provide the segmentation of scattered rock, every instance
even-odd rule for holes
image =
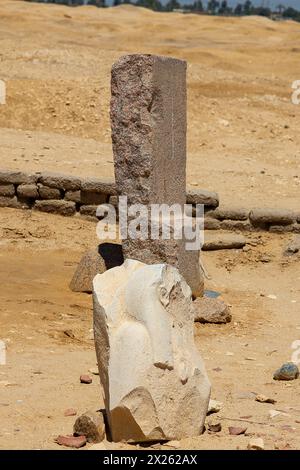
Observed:
[[[63,446],[75,448],[80,448],[86,445],[86,440],[85,436],[77,436],[67,435],[65,436],[59,435],[55,440],[56,443]]]
[[[284,251],[284,255],[287,256],[291,256],[299,252],[300,250],[300,236],[298,235],[294,237],[292,241],[290,241]]]
[[[232,435],[240,435],[245,434],[245,433],[247,429],[246,427],[240,427],[230,426],[229,428],[228,426],[229,434]]]
[[[220,432],[222,428],[222,426],[220,422],[210,421],[208,424],[208,431],[212,433]]]
[[[210,399],[209,403],[208,410],[207,414],[209,415],[214,413],[218,413],[221,409],[223,405],[223,403],[212,399]]]
[[[103,414],[101,411],[94,412],[92,411],[88,411],[77,418],[75,422],[73,432],[74,430],[74,435],[85,436],[88,442],[92,442],[97,443],[102,441],[105,437],[105,424]]]
[[[80,382],[86,384],[91,384],[92,382],[92,378],[90,376],[86,375],[81,375],[80,378]]]
[[[209,233],[205,234],[205,239],[204,244],[202,248],[203,251],[217,250],[232,249],[239,249],[244,247],[246,243],[246,239],[243,235],[235,234],[228,234],[218,233],[214,234]]]
[[[250,440],[247,447],[249,451],[250,450],[264,450],[264,442],[262,438],[254,438]]]
[[[215,298],[205,297],[198,297],[193,303],[195,310],[195,321],[203,323],[217,323],[215,324],[227,323],[231,321],[232,317],[229,307],[222,300]]]
[[[284,364],[280,367],[280,368],[276,370],[273,376],[274,381],[275,380],[285,380],[285,381],[297,379],[299,376],[299,370],[297,366],[297,365],[292,362],[288,362]]]
[[[77,412],[75,409],[71,408],[70,409],[66,409],[64,413],[64,416],[68,417],[69,416],[74,416],[78,413]]]
[[[262,394],[258,394],[257,396],[256,394],[255,400],[261,403],[266,403],[275,404],[276,402],[276,400],[266,396]]]

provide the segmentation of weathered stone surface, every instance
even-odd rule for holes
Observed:
[[[202,204],[209,207],[214,208],[218,207],[219,203],[219,198],[218,193],[205,190],[193,188],[188,188],[186,192],[186,202],[189,204]]]
[[[95,276],[99,273],[103,273],[106,269],[105,263],[102,257],[99,253],[98,248],[96,248],[87,251],[83,256],[80,261],[74,274],[72,280],[70,284],[70,289],[75,292],[84,292],[91,293],[93,288],[92,287],[92,283]]]
[[[88,442],[98,443],[102,441],[105,437],[105,424],[103,415],[101,411],[87,411],[87,412],[78,417],[75,422],[73,430],[75,435],[85,436]]]
[[[28,174],[20,171],[12,170],[1,170],[0,173],[0,184],[5,183],[20,184],[25,183],[27,184],[36,182],[38,177],[36,174]]]
[[[65,447],[80,448],[86,445],[86,440],[85,436],[76,436],[68,435],[64,436],[60,435],[54,440],[57,444],[65,446]]]
[[[210,217],[206,217],[205,215],[204,220],[204,229],[207,230],[216,230],[220,229],[220,221],[219,221],[216,219]]]
[[[39,194],[41,199],[51,200],[61,199],[61,193],[59,189],[50,187],[49,186],[45,186],[41,184],[38,184],[38,188]]]
[[[100,181],[99,179],[90,177],[83,180],[82,183],[81,188],[83,191],[96,193],[100,193],[108,195],[113,195],[117,194],[116,184],[114,179],[112,178],[102,178]]]
[[[120,244],[106,243],[101,243],[97,248],[88,250],[82,257],[78,265],[70,284],[70,289],[75,292],[82,292],[91,293],[93,289],[93,280],[96,275],[104,272],[108,269],[121,265],[124,261],[122,251],[122,247]]]
[[[95,277],[94,282],[94,322],[95,342],[100,379],[104,392],[104,399],[108,424],[113,441],[127,440],[137,442],[181,438],[199,435],[202,431],[208,407],[210,392],[210,385],[203,362],[195,346],[193,332],[194,312],[190,289],[176,268],[169,265],[148,265],[132,260],[126,260],[122,265]]]
[[[299,370],[297,366],[297,365],[292,362],[288,362],[284,364],[281,367],[275,371],[273,376],[274,380],[280,380],[287,381],[297,379],[299,376]]]
[[[81,201],[81,191],[79,190],[68,190],[70,191],[66,191],[65,196],[64,195],[65,200],[74,201],[72,202],[80,203]]]
[[[102,204],[106,202],[106,197],[107,197],[104,193],[100,193],[84,191],[82,189],[81,194],[81,203],[85,205],[98,205]]]
[[[211,211],[208,213],[210,217],[213,217],[219,220],[227,220],[244,221],[248,219],[249,214],[249,210],[242,208],[221,208],[219,207],[213,211]]]
[[[247,446],[247,449],[250,450],[263,450],[265,449],[264,442],[262,438],[252,438],[249,442]]]
[[[300,252],[300,236],[295,236],[288,244],[285,249],[284,251],[284,255],[286,256],[290,256]]]
[[[251,223],[247,220],[248,221],[228,220],[222,220],[220,224],[220,228],[223,230],[238,231],[253,231],[254,229]]]
[[[296,233],[300,233],[300,225],[295,223],[294,224],[284,225],[273,225],[269,226],[269,232],[274,233],[289,233],[287,232]]]
[[[231,321],[232,317],[230,309],[225,302],[220,299],[216,298],[205,297],[198,298],[193,302],[195,311],[195,321],[203,323],[217,323],[215,324],[227,323]]]
[[[19,209],[29,209],[30,207],[30,205],[25,201],[18,200],[16,196],[12,197],[0,197],[0,207],[7,207]]]
[[[127,196],[129,205],[136,204],[144,204],[149,208],[150,204],[179,204],[182,209],[186,199],[186,62],[168,57],[135,54],[122,57],[112,66],[111,93],[111,122],[116,184],[119,195]],[[124,258],[132,258],[148,263],[168,263],[177,267],[190,286],[195,296],[203,294],[203,279],[199,267],[199,252],[185,250],[185,240],[175,240],[173,236],[170,240],[152,239],[150,237],[146,240],[128,238],[123,241]]]
[[[117,195],[113,195],[109,197],[109,204],[111,204],[116,208],[118,208],[118,197]]]
[[[242,248],[246,245],[246,240],[244,236],[237,234],[216,233],[211,234],[205,234],[205,241],[202,250],[207,251],[212,250],[233,249],[237,249]]]
[[[78,177],[52,172],[45,172],[39,176],[39,182],[46,186],[59,189],[68,190],[79,190],[81,187],[81,179]]]
[[[294,222],[296,218],[295,214],[292,211],[280,209],[255,209],[250,212],[249,217],[253,225],[263,226],[266,225],[286,225],[290,224]]]
[[[95,220],[97,220],[96,216],[98,205],[84,205],[80,206],[80,214],[84,216],[89,216],[95,218]]]
[[[15,195],[15,188],[13,184],[0,184],[0,196],[5,197],[11,197]]]
[[[50,213],[54,213],[65,216],[69,216],[74,215],[76,211],[76,207],[74,202],[69,201],[57,200],[37,200],[34,205],[34,209]]]
[[[29,198],[35,199],[39,197],[38,189],[36,185],[37,184],[22,184],[17,187],[17,192],[18,196],[26,199]]]

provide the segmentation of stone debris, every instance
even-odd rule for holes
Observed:
[[[262,394],[258,394],[257,396],[256,394],[255,400],[261,403],[265,403],[274,404],[276,403],[276,400],[272,398],[266,396]]]
[[[107,419],[112,438],[115,442],[123,440],[137,442],[180,439],[201,434],[207,412],[210,393],[210,385],[203,362],[195,346],[193,330],[194,326],[194,311],[190,288],[176,269],[169,265],[146,265],[136,260],[126,260],[122,266],[114,268],[94,278],[94,321],[95,343],[101,383],[103,387]]]
[[[287,225],[291,224],[296,220],[296,216],[293,212],[289,210],[279,209],[271,209],[263,208],[261,209],[254,209],[250,212],[249,216],[251,223],[255,226],[261,226],[263,227],[267,225]]]
[[[222,430],[222,426],[220,422],[215,421],[212,421],[208,422],[208,431],[211,433],[216,433],[221,431]]]
[[[254,438],[250,440],[247,447],[248,450],[264,450],[264,442],[262,438]]]
[[[240,427],[230,426],[229,428],[228,426],[229,434],[232,435],[240,435],[245,434],[245,433],[247,429],[246,427]]]
[[[80,382],[84,384],[91,384],[92,382],[92,377],[91,377],[88,375],[81,375],[80,378]]]
[[[232,249],[238,249],[243,248],[246,244],[246,239],[243,235],[235,234],[226,234],[220,233],[212,234],[210,232],[205,234],[204,244],[202,248],[203,251],[221,250]]]
[[[78,417],[75,422],[73,430],[74,431],[74,435],[85,436],[88,442],[98,443],[102,441],[105,437],[105,424],[103,414],[101,411],[87,411],[87,412]]]
[[[299,376],[299,370],[297,366],[297,365],[292,362],[288,362],[284,364],[281,367],[275,371],[273,377],[274,380],[285,380],[285,381],[297,379]]]
[[[195,310],[195,321],[202,323],[217,323],[215,324],[227,323],[231,321],[232,317],[231,313],[229,308],[224,301],[218,298],[212,298],[204,296],[205,297],[198,298],[193,302]]]
[[[64,435],[59,435],[55,440],[56,443],[63,446],[68,447],[76,448],[80,448],[86,445],[87,440],[86,440],[85,436],[78,436],[68,435],[62,436]]]
[[[208,410],[207,414],[210,415],[210,414],[217,413],[222,409],[223,403],[212,399],[210,399],[209,402]]]
[[[284,251],[284,255],[287,256],[291,256],[300,252],[300,235],[297,235],[289,242]]]

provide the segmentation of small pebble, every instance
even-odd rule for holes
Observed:
[[[221,409],[223,405],[223,403],[215,400],[210,399],[209,404],[207,415],[208,414],[218,413]]]
[[[92,378],[90,376],[86,375],[81,375],[80,378],[80,382],[86,384],[91,384],[92,382]]]
[[[275,404],[276,402],[276,400],[261,394],[257,395],[256,394],[255,400],[261,403],[266,403]]]
[[[227,429],[229,430],[229,434],[232,435],[240,435],[245,433],[247,429],[246,427],[237,427],[231,426]]]
[[[56,443],[63,446],[68,447],[78,448],[82,447],[86,445],[86,437],[84,436],[79,436],[67,435],[65,436],[59,435],[55,440]]]
[[[212,433],[220,432],[222,428],[221,423],[219,422],[212,422],[208,423],[208,431]]]
[[[297,365],[292,362],[288,362],[288,363],[283,364],[280,368],[275,371],[273,377],[274,380],[293,380],[298,378],[299,376],[299,370],[297,366]]]

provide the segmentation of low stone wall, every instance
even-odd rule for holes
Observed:
[[[275,233],[280,233],[289,232],[300,233],[300,212],[295,212],[290,210],[280,209],[258,208],[250,210],[235,208],[237,209],[223,208],[219,207],[213,210],[205,210],[205,229],[210,230],[252,231],[267,231]]]
[[[96,211],[99,204],[110,203],[117,207],[117,195],[116,186],[113,178],[100,179],[89,177],[84,178],[50,172],[28,173],[10,170],[0,170],[0,207],[7,207],[36,210],[68,216],[80,215],[96,221]],[[217,193],[188,187],[186,194],[186,200],[188,204],[205,204],[205,230],[221,230],[242,231],[267,230],[271,232],[291,232],[300,233],[300,212],[296,213],[289,210],[269,209],[255,209],[251,210],[226,208],[219,208],[219,198]]]

